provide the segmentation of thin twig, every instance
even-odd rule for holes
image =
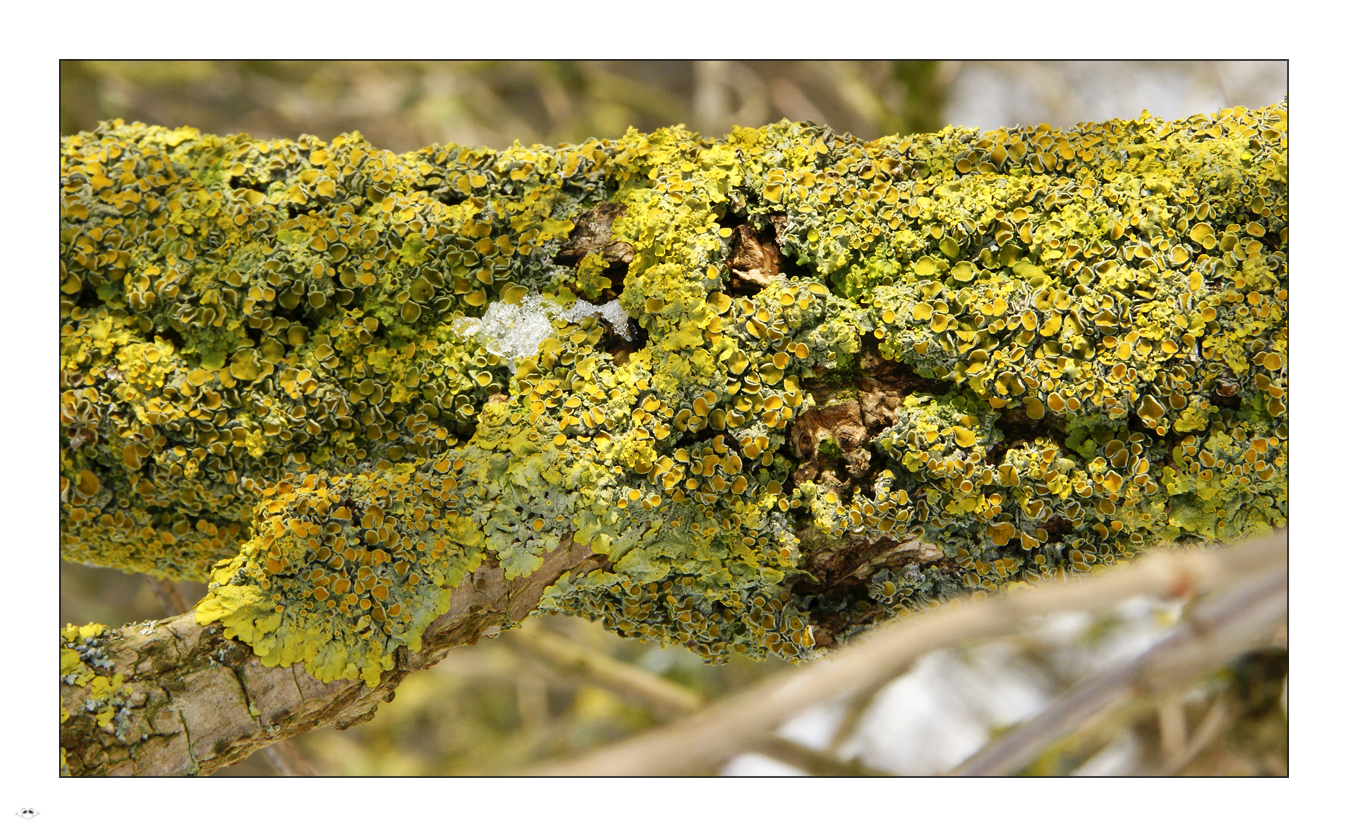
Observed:
[[[1179,695],[1172,695],[1158,705],[1156,710],[1159,745],[1162,753],[1168,762],[1184,750],[1187,736],[1183,703]]]
[[[706,700],[696,692],[638,667],[627,664],[550,631],[522,628],[503,633],[503,639],[512,650],[525,654],[567,674],[584,679],[661,717],[672,717],[685,715],[702,707]]]
[[[1231,107],[1233,103],[1232,97],[1227,87],[1222,70],[1222,62],[1216,61],[1209,61],[1207,64],[1210,76],[1221,98],[1223,107]]]
[[[516,704],[522,726],[526,731],[535,732],[546,724],[549,718],[546,681],[542,677],[527,671],[519,674],[515,679]]]
[[[189,607],[175,583],[169,580],[147,575],[142,575],[146,582],[155,595],[161,606],[168,614],[174,616],[187,612]]]
[[[1225,698],[1219,696],[1201,722],[1193,737],[1184,749],[1166,762],[1160,769],[1159,774],[1167,776],[1177,775],[1212,743],[1230,724],[1232,714],[1229,710]]]
[[[1216,551],[1158,551],[1123,568],[1094,577],[1082,578],[939,608],[876,631],[863,642],[796,671],[768,679],[689,718],[579,758],[542,765],[538,772],[548,775],[646,775],[687,772],[700,765],[714,764],[744,749],[745,741],[755,740],[807,708],[850,689],[866,690],[889,680],[923,654],[943,646],[1008,634],[1029,617],[1061,612],[1101,610],[1141,594],[1172,598],[1209,590],[1251,574],[1286,565],[1287,543],[1285,530],[1268,538]]]
[[[705,698],[697,692],[640,668],[613,658],[594,649],[547,630],[523,628],[503,634],[508,645],[559,672],[587,681],[655,714],[674,717],[685,716],[707,704]],[[774,735],[769,735],[746,748],[818,776],[862,776],[887,775],[869,768],[855,761],[843,761],[826,752]]]
[[[844,714],[831,739],[830,747],[835,750],[845,744],[857,730],[865,716],[879,694],[888,686],[890,682],[881,682],[874,685],[870,688],[853,694],[847,699]]]
[[[844,761],[827,752],[810,747],[780,736],[772,736],[750,747],[752,751],[788,765],[798,768],[812,776],[824,777],[883,776],[893,775],[872,768],[855,759]]]

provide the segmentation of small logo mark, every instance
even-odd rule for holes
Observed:
[[[15,814],[18,816],[25,819],[31,819],[35,817],[39,814],[35,809],[29,808],[22,808]]]

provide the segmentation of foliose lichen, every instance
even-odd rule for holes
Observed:
[[[966,129],[869,141],[790,121],[709,141],[679,127],[570,146],[485,150],[442,145],[396,156],[351,135],[274,142],[112,122],[61,141],[61,518],[63,558],[212,583],[196,613],[252,646],[268,665],[303,661],[314,676],[377,679],[448,605],[457,584],[486,560],[525,576],[568,535],[607,559],[605,569],[555,584],[543,606],[592,617],[625,634],[685,643],[712,659],[732,651],[805,658],[861,613],[894,613],[954,595],[1108,563],[1159,541],[1231,540],[1287,521],[1287,111],[1283,104],[1168,122],[1150,118],[1056,128]],[[943,561],[873,571],[856,566],[848,596],[829,595],[807,557],[854,542],[893,543],[916,536],[941,548]],[[867,433],[801,437],[800,428],[829,409],[864,420]],[[522,343],[498,328],[509,308],[529,306],[536,326]],[[874,386],[885,374],[904,385],[886,395]]]
[[[122,673],[103,674],[99,671],[111,672],[114,667],[103,648],[103,638],[109,629],[97,622],[82,626],[67,625],[60,633],[60,678],[62,684],[69,686],[89,687],[87,698],[77,704],[62,702],[60,723],[65,724],[77,715],[90,716],[95,725],[121,740],[126,741],[133,708],[130,703],[131,690],[123,684],[124,677]],[[68,775],[65,749],[61,748],[61,775]]]

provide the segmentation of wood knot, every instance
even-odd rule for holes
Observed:
[[[802,470],[818,470],[817,461],[822,457],[842,455],[848,473],[853,477],[861,477],[870,465],[870,436],[863,422],[859,401],[847,400],[808,410],[800,416],[791,428],[791,442],[797,457],[803,463]],[[829,450],[829,441],[836,445],[836,451]]]

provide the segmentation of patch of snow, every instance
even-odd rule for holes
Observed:
[[[581,299],[567,309],[537,294],[528,294],[520,303],[492,302],[481,318],[458,317],[454,322],[453,330],[462,337],[479,337],[486,349],[496,356],[508,358],[513,372],[514,361],[535,355],[540,344],[553,334],[552,320],[561,319],[572,324],[591,316],[598,316],[607,321],[617,334],[626,340],[632,340],[628,317],[616,299],[598,306]]]

